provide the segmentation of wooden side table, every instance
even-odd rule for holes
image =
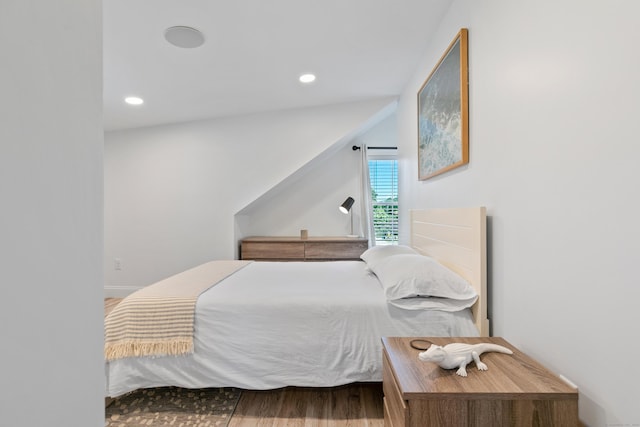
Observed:
[[[520,427],[529,426],[562,427],[579,426],[578,413],[578,392],[540,364],[518,350],[502,338],[421,338],[437,345],[458,342],[471,344],[489,342],[501,345],[513,350],[513,355],[489,352],[481,355],[481,360],[488,365],[488,371],[478,371],[473,361],[467,367],[468,377],[464,378],[455,374],[456,370],[445,370],[430,362],[423,362],[418,359],[419,350],[410,347],[411,338],[385,337],[383,341],[383,379],[385,427],[468,427],[497,427],[501,426]]]
[[[368,247],[368,241],[363,238],[335,237],[311,237],[304,239],[297,237],[249,237],[241,240],[241,259],[279,261],[315,261],[338,260],[359,260],[361,255]]]

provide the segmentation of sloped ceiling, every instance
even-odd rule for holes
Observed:
[[[412,72],[451,0],[242,0],[232,1],[210,0],[104,0],[104,117],[106,130],[125,129],[265,111],[342,103],[398,95]],[[184,49],[168,44],[163,35],[167,28],[178,25],[198,28],[204,34],[205,44],[196,48]],[[306,86],[298,82],[299,75],[310,71],[318,76],[316,82]],[[127,106],[122,99],[129,95],[141,96],[146,102],[138,107]]]

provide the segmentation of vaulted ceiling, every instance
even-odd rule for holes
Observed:
[[[357,101],[398,94],[413,71],[451,0],[105,0],[103,37],[104,51],[104,118],[106,131],[259,112]],[[165,39],[165,31],[172,26],[185,26],[198,29],[204,36],[205,44],[194,48],[175,47]],[[313,72],[317,77],[315,82],[305,85],[298,81],[299,75]],[[126,105],[123,98],[133,95],[143,98],[144,104],[137,106]]]

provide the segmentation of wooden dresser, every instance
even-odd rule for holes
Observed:
[[[579,426],[578,415],[578,392],[540,364],[524,354],[501,338],[423,338],[435,344],[442,345],[453,342],[473,343],[490,342],[510,348],[514,351],[513,355],[489,352],[481,355],[481,361],[488,365],[488,371],[479,371],[473,361],[467,366],[468,378],[456,375],[456,370],[445,370],[430,362],[423,362],[418,359],[419,351],[411,347],[410,342],[413,338],[392,338],[383,338],[384,427],[445,427],[467,426],[472,427],[527,426],[568,427]]]
[[[241,240],[241,259],[269,261],[316,261],[339,260],[359,260],[361,255],[368,247],[368,241],[363,238],[337,237],[311,237],[304,239],[297,237],[251,237]]]

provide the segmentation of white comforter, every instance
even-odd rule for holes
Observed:
[[[187,356],[121,359],[106,363],[108,396],[116,396],[135,389],[170,385],[191,388],[234,386],[247,389],[269,389],[287,386],[304,386],[315,387],[334,386],[359,381],[382,381],[382,336],[478,336],[468,309],[452,313],[434,310],[405,310],[387,303],[378,279],[365,268],[365,263],[357,261],[333,262],[255,262],[222,281],[201,295],[196,306],[195,339],[195,353]]]

